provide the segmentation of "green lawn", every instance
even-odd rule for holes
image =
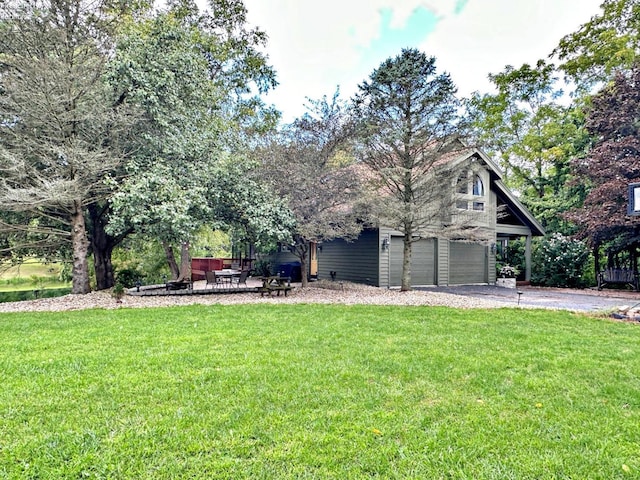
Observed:
[[[0,262],[0,292],[7,292],[24,291],[33,292],[34,289],[42,290],[47,289],[56,289],[70,286],[70,282],[63,282],[59,280],[59,275],[62,266],[58,263],[52,263],[46,264],[36,259],[28,259],[23,263],[13,266],[6,263]],[[7,301],[14,301],[11,297]]]
[[[459,311],[447,308],[290,305],[249,305],[2,315],[0,319],[0,478],[219,479],[358,478],[467,479],[608,479],[640,477],[640,326],[560,313],[511,309]]]

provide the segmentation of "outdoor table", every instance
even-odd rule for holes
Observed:
[[[221,270],[215,270],[215,272],[216,276],[221,278],[224,281],[222,282],[231,285],[233,276],[240,276],[241,272],[242,271],[231,269],[223,269]]]
[[[268,293],[271,297],[272,292],[276,292],[279,297],[281,290],[287,296],[288,291],[292,290],[291,283],[291,277],[271,276],[265,276],[260,278],[264,284],[259,289],[261,296],[264,296],[264,293]]]

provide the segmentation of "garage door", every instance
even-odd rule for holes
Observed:
[[[449,284],[474,284],[487,282],[487,247],[479,244],[456,242],[451,242],[449,256]]]
[[[412,285],[435,285],[435,243],[434,239],[424,239],[413,243],[412,248],[411,277],[411,281]],[[390,246],[391,262],[391,286],[401,286],[403,256],[403,241],[402,237],[392,237]]]

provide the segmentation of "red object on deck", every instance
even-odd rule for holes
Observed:
[[[221,270],[223,267],[223,259],[217,258],[192,258],[191,264],[192,278],[193,281],[198,280],[202,280],[206,278],[204,272],[208,271]]]

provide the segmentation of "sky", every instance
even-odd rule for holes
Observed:
[[[563,36],[573,32],[599,12],[601,0],[245,0],[249,24],[261,28],[270,37],[265,52],[277,73],[279,86],[265,97],[266,103],[275,105],[283,114],[283,122],[288,123],[305,112],[306,99],[330,98],[339,86],[342,98],[349,98],[357,91],[357,87],[386,59],[398,55],[402,48],[414,47],[435,58],[438,71],[450,74],[461,96],[468,96],[475,91],[486,93],[493,89],[486,75],[501,72],[507,64],[518,68],[524,63],[534,64],[538,59],[548,57]]]

